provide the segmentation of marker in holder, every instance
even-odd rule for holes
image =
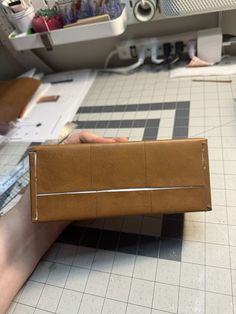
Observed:
[[[35,14],[34,9],[35,8],[31,5],[26,9],[16,13],[11,13],[8,11],[6,15],[7,15],[8,20],[12,23],[18,32],[21,33],[27,32],[30,27]]]

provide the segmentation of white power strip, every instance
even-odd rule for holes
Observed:
[[[130,59],[137,58],[138,54],[138,53],[142,48],[146,48],[146,55],[148,58],[149,50],[150,48],[151,50],[152,45],[159,45],[159,40],[156,38],[142,38],[144,39],[139,39],[127,40],[120,42],[116,45],[116,48],[120,59]]]
[[[151,53],[152,47],[156,45],[158,48],[157,56],[162,56],[163,54],[163,48],[162,48],[164,43],[169,43],[171,44],[173,53],[174,53],[174,47],[176,42],[182,41],[185,47],[183,52],[187,52],[187,42],[192,39],[197,39],[197,32],[192,32],[190,33],[185,33],[176,35],[159,37],[157,38],[146,38],[127,40],[122,41],[117,43],[116,48],[118,54],[120,59],[132,59],[136,57],[137,57],[138,53],[142,48],[146,48],[146,57],[150,57]]]

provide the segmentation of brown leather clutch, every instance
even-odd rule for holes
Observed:
[[[55,145],[44,145],[32,147],[29,152],[30,164],[32,221],[40,221],[75,220],[126,215],[159,214],[163,213],[168,214],[211,210],[210,184],[207,139],[185,139],[183,140],[173,140],[99,144]]]

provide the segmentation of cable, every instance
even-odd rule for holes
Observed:
[[[138,57],[139,57],[137,62],[129,66],[125,67],[116,68],[104,69],[101,71],[110,72],[121,74],[126,74],[131,71],[136,69],[141,66],[144,62],[146,58],[146,50],[147,49],[143,48],[138,52]]]
[[[104,68],[107,68],[110,61],[114,55],[118,54],[117,50],[114,50],[110,52],[106,59],[104,64]]]
[[[183,53],[184,49],[184,45],[183,41],[179,41],[175,42],[175,58],[172,60],[171,65],[175,64],[176,63],[181,60]]]
[[[195,39],[191,40],[189,40],[187,44],[188,53],[191,60],[192,59],[196,56],[197,48],[197,40]]]
[[[221,11],[219,12],[218,13],[218,22],[217,20],[218,27],[222,28],[223,16],[223,12]]]
[[[236,36],[234,35],[224,35],[223,38],[223,43],[222,45],[223,47],[230,46],[233,44],[236,44]]]
[[[162,46],[164,59],[165,59],[163,64],[166,66],[167,66],[168,71],[169,70],[171,66],[172,59],[171,54],[172,50],[172,46],[170,42],[166,42],[165,44],[164,42]]]
[[[158,55],[159,45],[156,43],[152,45],[151,50],[151,60],[154,64],[158,64],[158,65],[164,62],[166,60],[162,59],[158,59]]]

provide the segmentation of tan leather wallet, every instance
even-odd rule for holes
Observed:
[[[211,210],[211,203],[207,139],[185,139],[183,140],[173,140],[99,144],[55,145],[45,145],[32,147],[29,152],[30,164],[32,220],[39,221],[75,220],[126,215],[155,214],[163,213],[168,214]]]

